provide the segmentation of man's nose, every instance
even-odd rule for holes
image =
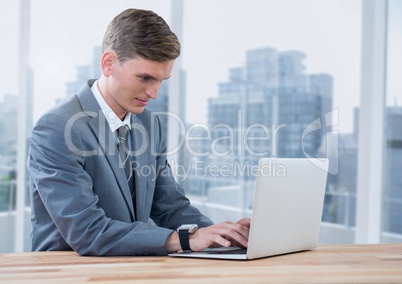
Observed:
[[[156,83],[151,86],[148,87],[146,91],[146,95],[150,97],[152,99],[157,99],[159,90],[160,88],[161,83],[159,82],[157,83]]]

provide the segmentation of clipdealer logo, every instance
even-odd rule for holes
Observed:
[[[262,124],[253,124],[246,128],[239,122],[234,129],[226,124],[211,125],[196,123],[186,129],[185,124],[177,114],[166,112],[151,113],[150,129],[146,129],[142,123],[133,123],[131,127],[137,139],[134,151],[130,151],[129,155],[138,156],[147,152],[154,156],[167,155],[178,152],[182,147],[195,158],[195,163],[180,171],[186,173],[191,171],[195,174],[199,172],[209,173],[209,176],[214,176],[217,171],[222,177],[227,172],[231,172],[232,176],[254,175],[255,169],[247,160],[239,161],[243,157],[262,157],[277,156],[278,146],[278,138],[287,126],[286,124],[274,125],[270,128]],[[115,139],[111,133],[104,113],[101,109],[99,112],[81,112],[74,115],[68,120],[64,130],[65,143],[72,153],[80,156],[111,155],[117,155]],[[319,168],[325,170],[325,157],[330,161],[328,172],[334,175],[338,173],[338,130],[333,128],[338,125],[339,109],[335,109],[316,119],[305,127],[300,138],[301,148],[303,155]],[[176,120],[179,124],[179,143],[173,146],[172,150],[167,149],[162,154],[153,141],[159,138],[154,135],[160,132],[155,126],[160,127],[158,120],[160,115]],[[88,148],[83,149],[82,144],[77,144],[77,129],[73,130],[77,122],[84,119],[88,116],[97,117],[98,123],[98,147]],[[309,135],[317,131],[321,131],[323,158],[314,157],[309,154],[306,141],[312,142]],[[201,158],[210,156],[221,157],[232,156],[226,166],[218,163],[207,164],[207,160]],[[253,149],[252,145],[256,142],[267,145],[266,147]],[[279,168],[270,173],[281,175]],[[213,134],[217,129],[222,134],[217,137]],[[228,146],[224,149],[220,147],[222,142]],[[202,145],[199,149],[193,145]],[[238,116],[243,115],[239,109]],[[198,134],[193,131],[198,130]]]
[[[338,173],[339,146],[339,133],[337,129],[332,128],[339,125],[339,109],[335,109],[325,114],[324,118],[319,118],[318,118],[308,125],[304,130],[302,136],[302,150],[305,157],[312,163],[323,170],[326,170],[326,163],[325,159],[315,158],[308,154],[305,149],[305,145],[304,143],[305,139],[310,133],[324,129],[328,130],[323,138],[323,142],[325,143],[325,157],[323,158],[328,158],[330,162],[329,165],[328,172],[334,175]],[[320,123],[322,119],[324,120],[324,123]]]

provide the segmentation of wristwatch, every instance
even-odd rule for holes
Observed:
[[[196,224],[184,224],[177,228],[177,231],[179,235],[180,244],[183,251],[184,252],[190,252],[191,250],[189,242],[189,235],[193,233],[198,230],[198,225]]]

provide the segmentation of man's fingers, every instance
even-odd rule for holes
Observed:
[[[231,246],[231,242],[225,237],[218,235],[216,235],[215,240],[214,240],[216,244],[217,244],[224,247],[229,247]]]
[[[240,220],[237,222],[237,223],[248,228],[250,228],[251,220],[250,218],[244,218]]]
[[[208,247],[213,247],[220,246],[224,247],[235,246],[244,247],[244,248],[248,246],[249,229],[250,219],[246,218],[234,223],[229,221],[220,223],[204,228],[199,229],[199,230],[190,236],[190,245],[193,250],[198,251]]]
[[[243,247],[247,247],[249,230],[248,228],[238,224],[234,223],[228,224],[226,223],[221,229],[217,231],[217,234],[224,237],[228,237],[232,244],[238,245]]]

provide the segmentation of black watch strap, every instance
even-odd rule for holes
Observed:
[[[188,230],[179,230],[178,232],[179,236],[180,244],[183,251],[191,251],[190,245],[189,242],[189,234]]]

